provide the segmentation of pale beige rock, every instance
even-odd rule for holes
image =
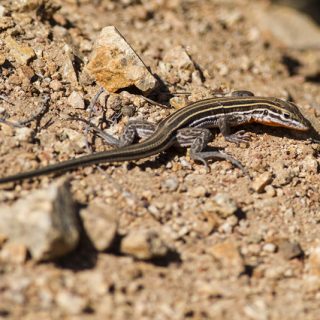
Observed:
[[[68,98],[68,104],[74,108],[80,109],[84,109],[85,106],[82,94],[76,91],[73,91]]]
[[[95,248],[99,251],[104,251],[108,249],[112,244],[117,234],[118,222],[116,209],[110,205],[100,203],[91,205],[87,208],[82,210],[80,214],[83,222],[84,228],[89,238],[93,244]]]
[[[319,165],[316,158],[311,154],[308,154],[304,159],[302,163],[301,162],[302,167],[306,172],[310,173],[317,174]]]
[[[262,174],[255,178],[252,184],[252,189],[258,193],[262,193],[265,191],[265,187],[272,182],[272,175],[268,172],[266,172]]]
[[[53,80],[49,83],[51,84],[49,85],[51,89],[55,90],[53,91],[58,91],[62,89],[63,85],[62,84],[59,80]]]
[[[276,242],[278,249],[279,254],[285,259],[288,260],[299,257],[299,256],[303,255],[303,252],[299,243],[295,242],[292,242],[287,239],[281,239]]]
[[[175,109],[179,109],[185,107],[187,104],[187,100],[185,96],[177,96],[170,99],[170,105]]]
[[[63,135],[67,138],[59,145],[58,143],[56,146],[56,150],[62,151],[67,153],[73,150],[78,153],[82,152],[86,145],[86,139],[83,135],[83,134],[77,131],[70,128],[64,128],[62,132],[63,132]],[[59,149],[58,145],[59,146],[61,147]]]
[[[240,253],[239,249],[235,243],[231,241],[227,241],[220,243],[216,244],[210,248],[206,249],[208,253],[218,260],[222,268],[227,270],[229,273],[233,274],[238,275],[244,272],[245,267],[243,258]]]
[[[27,258],[27,249],[25,245],[20,243],[15,243],[7,242],[3,247],[0,252],[0,261],[2,261],[8,263],[21,264],[25,262]]]
[[[168,51],[164,56],[163,59],[166,63],[169,63],[179,69],[190,70],[188,71],[192,71],[196,70],[194,64],[185,48],[181,46],[177,46]]]
[[[19,43],[14,39],[10,36],[6,37],[5,42],[6,45],[10,51],[10,52],[18,63],[23,65],[27,64],[30,60],[36,56],[34,50],[29,46],[28,45]]]
[[[26,127],[22,127],[20,128],[16,128],[15,133],[15,137],[16,137],[18,141],[23,142],[30,142],[32,140],[33,134],[33,129]]]
[[[163,61],[159,65],[161,76],[165,78],[168,82],[172,84],[179,83],[183,84],[195,81],[198,85],[202,83],[201,76],[200,72],[197,76],[197,71],[199,72],[196,67],[188,52],[185,48],[181,46],[177,46],[170,49],[164,54]]]
[[[162,240],[157,232],[152,230],[134,230],[129,233],[121,242],[121,252],[130,255],[134,256],[136,258],[146,260],[150,259],[164,256],[168,253],[169,249],[165,242]]]
[[[66,290],[61,290],[57,295],[55,300],[59,308],[61,308],[65,313],[75,315],[79,314],[85,309],[88,304],[88,303],[87,299],[76,294],[70,292]]]
[[[4,17],[5,13],[6,15],[6,10],[4,6],[0,5],[0,18]]]
[[[308,258],[306,266],[308,273],[315,276],[320,277],[320,245],[319,243],[315,245],[310,249],[310,251],[309,258]]]
[[[75,71],[73,63],[74,61],[74,56],[72,48],[69,45],[65,44],[63,48],[64,55],[63,56],[63,61],[61,61],[61,69],[63,77],[63,79],[69,81],[72,86],[75,87],[78,85],[78,80],[77,75]]]
[[[235,202],[228,194],[224,193],[218,193],[211,199],[210,199],[205,203],[204,208],[207,212],[212,212],[218,215],[223,218],[226,218],[234,214],[238,209],[238,208]]]
[[[103,87],[110,92],[116,92],[117,90],[131,86],[135,86],[143,92],[147,92],[153,90],[157,85],[157,81],[149,71],[141,59],[132,48],[120,33],[114,26],[110,26],[103,28],[95,42],[92,56],[86,68],[89,73]]]
[[[19,200],[12,206],[1,206],[0,211],[0,233],[5,235],[13,242],[25,245],[30,252],[33,259],[38,260],[49,260],[66,254],[75,248],[79,239],[79,227],[77,221],[75,209],[69,185],[65,180],[60,180],[47,188],[39,190],[32,193],[28,196]]]

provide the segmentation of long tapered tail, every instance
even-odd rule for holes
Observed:
[[[142,159],[156,154],[168,148],[172,144],[172,140],[168,139],[169,140],[164,140],[162,144],[153,145],[148,142],[146,142],[108,151],[99,152],[92,154],[69,160],[46,166],[41,168],[12,175],[6,177],[0,178],[0,184],[11,182],[18,181],[52,173],[61,173],[79,168],[89,166],[95,164],[117,162],[121,162]]]

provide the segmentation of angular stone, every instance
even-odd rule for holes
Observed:
[[[6,10],[4,6],[0,5],[0,18],[3,18],[5,16],[6,12]]]
[[[169,251],[168,247],[163,240],[162,240],[157,232],[152,230],[136,230],[131,232],[122,240],[121,245],[121,251],[122,253],[134,256],[136,258],[146,260],[154,258],[159,257],[165,256]]]
[[[278,240],[276,243],[278,247],[278,252],[282,255],[284,259],[288,260],[301,256],[303,253],[303,251],[299,243],[295,242],[291,242],[287,239],[280,239],[282,240]]]
[[[232,274],[237,275],[241,274],[245,269],[244,261],[237,246],[234,242],[228,241],[216,244],[212,247],[207,249],[207,252],[213,256],[214,258],[218,260],[222,268],[226,270],[227,272]]]
[[[178,69],[183,69],[193,71],[195,70],[195,66],[186,49],[180,46],[176,46],[178,47],[173,48],[166,53],[163,58],[163,59],[166,63],[170,63],[170,64]]]
[[[8,237],[9,241],[22,244],[26,246],[35,260],[49,260],[66,254],[75,248],[79,239],[79,230],[74,203],[72,197],[69,184],[64,180],[60,180],[47,188],[36,191],[24,198],[19,200],[12,206],[2,206],[0,209],[0,233]]]
[[[99,251],[104,251],[108,249],[112,244],[117,234],[118,222],[117,216],[114,207],[104,204],[94,204],[83,210],[82,209],[80,214],[83,221],[84,228],[89,238],[92,242],[95,248]]]
[[[147,92],[153,90],[157,85],[157,81],[149,71],[141,59],[127,42],[117,29],[113,26],[110,26],[103,28],[94,45],[92,56],[86,68],[90,75],[103,87],[110,92],[116,92],[117,90],[131,86],[135,86],[143,92]]]
[[[79,92],[75,91],[73,91],[68,98],[68,104],[74,108],[79,109],[84,109],[85,105],[83,97]]]
[[[27,45],[19,43],[16,41],[10,36],[6,37],[5,42],[6,45],[9,49],[12,55],[13,55],[15,59],[18,63],[23,65],[27,64],[30,60],[36,56],[34,50],[30,47]]]
[[[59,64],[60,66],[63,77],[63,79],[69,81],[72,86],[75,87],[78,85],[78,80],[76,72],[74,66],[74,58],[75,60],[74,54],[72,49],[69,45],[65,44],[63,48],[63,53],[64,51],[62,64]]]
[[[238,208],[235,202],[228,194],[224,193],[218,193],[211,199],[207,201],[206,202],[204,208],[207,212],[211,212],[215,213],[221,217],[226,218],[232,215],[236,212]]]
[[[262,174],[255,178],[252,184],[252,189],[258,193],[262,193],[265,191],[265,187],[272,182],[272,175],[268,172],[266,172]]]

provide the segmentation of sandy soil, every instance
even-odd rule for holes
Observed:
[[[226,161],[210,162],[211,173],[207,174],[201,164],[192,162],[184,151],[171,150],[160,156],[128,164],[104,166],[105,175],[95,168],[80,169],[70,173],[73,195],[81,208],[101,202],[109,206],[119,221],[118,237],[148,229],[157,231],[171,250],[164,258],[144,261],[122,253],[116,242],[107,252],[96,252],[84,238],[75,252],[55,262],[36,263],[30,258],[25,261],[0,261],[0,319],[306,319],[319,319],[320,297],[320,212],[319,145],[306,140],[309,135],[276,128],[252,125],[244,127],[252,136],[249,146],[236,146],[225,141],[219,132],[211,145],[220,147],[243,163],[253,177],[253,182]],[[117,94],[105,104],[105,95],[99,101],[95,120],[113,117],[122,108],[122,115],[110,131],[116,134],[121,132],[130,115],[156,122],[173,112],[169,105],[179,105],[217,94],[226,94],[236,90],[251,90],[258,96],[273,96],[293,100],[316,129],[320,130],[319,50],[288,48],[260,27],[256,17],[269,7],[266,1],[233,0],[115,1],[33,1],[1,1],[7,12],[0,20],[0,59],[6,59],[0,68],[1,115],[9,121],[20,121],[38,113],[43,96],[49,96],[47,106],[37,119],[21,129],[0,124],[0,176],[23,171],[86,153],[82,122],[66,120],[71,116],[88,117],[86,108],[99,87],[84,71],[95,38],[101,29],[108,25],[115,25],[149,67],[163,81],[163,87],[150,97],[170,108],[150,104],[133,92]],[[0,202],[10,203],[39,188],[44,187],[56,178],[49,176],[0,189]],[[171,57],[186,51],[194,62],[194,70],[186,69]],[[101,139],[89,135],[94,151],[107,148]],[[18,48],[4,46],[9,36],[22,45]],[[80,94],[81,100],[68,98],[74,91]],[[217,197],[222,199],[221,208],[215,208]],[[230,201],[236,209],[230,212]],[[173,95],[179,91],[189,95]],[[101,128],[106,128],[108,124],[105,120]],[[22,46],[31,46],[33,52]]]

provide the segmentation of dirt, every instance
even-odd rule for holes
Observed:
[[[247,168],[253,180],[226,161],[211,162],[209,175],[201,163],[193,163],[186,152],[174,149],[155,157],[131,163],[103,165],[103,173],[93,166],[66,174],[71,180],[73,195],[81,209],[101,202],[109,206],[118,220],[118,237],[112,247],[100,253],[83,236],[76,251],[54,262],[36,263],[30,258],[4,260],[5,240],[0,242],[0,319],[287,319],[319,319],[320,291],[320,213],[319,144],[308,140],[310,133],[299,133],[284,129],[259,125],[248,125],[243,128],[251,134],[251,143],[246,147],[226,142],[218,131],[211,145],[220,147],[237,159]],[[258,96],[270,96],[293,100],[316,130],[320,131],[319,48],[290,49],[260,26],[255,17],[270,8],[267,1],[232,0],[166,1],[53,1],[32,0],[28,1],[1,1],[5,11],[0,21],[0,106],[1,118],[12,123],[32,118],[22,129],[0,122],[0,177],[72,158],[87,153],[84,124],[69,117],[88,118],[88,105],[99,87],[85,71],[95,38],[103,27],[114,24],[153,73],[161,80],[162,86],[148,97],[165,106],[148,103],[134,88],[114,95],[108,101],[105,94],[100,98],[93,120],[104,129],[109,127],[108,117],[119,119],[108,131],[119,135],[130,116],[156,122],[162,119],[184,104],[217,94],[228,94],[235,90],[251,90]],[[143,260],[122,252],[119,243],[127,234],[142,233],[150,229],[160,235],[166,246],[165,257]],[[56,177],[49,176],[0,188],[0,202],[10,204],[31,192],[48,185]],[[88,139],[93,151],[104,150],[108,148],[100,138],[90,133]],[[191,67],[179,64],[179,57],[186,53],[192,62]]]

